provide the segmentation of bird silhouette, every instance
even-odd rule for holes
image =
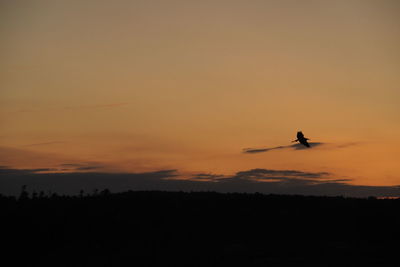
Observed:
[[[307,147],[310,147],[309,143],[306,141],[310,139],[304,137],[304,134],[300,131],[298,131],[297,134],[297,139],[291,142],[298,142]]]

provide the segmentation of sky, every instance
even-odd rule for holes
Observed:
[[[400,3],[394,0],[282,1],[125,1],[121,0],[51,1],[0,1],[0,163],[1,183],[15,188],[0,193],[9,193],[22,184],[21,177],[34,176],[32,183],[48,175],[72,174],[88,176],[96,183],[93,175],[130,174],[136,177],[158,176],[163,182],[156,188],[180,189],[178,183],[193,182],[201,187],[218,185],[218,190],[246,191],[242,185],[230,188],[227,181],[251,180],[252,191],[269,192],[267,186],[283,184],[285,179],[297,182],[306,176],[306,187],[327,183],[336,186],[335,194],[354,192],[360,188],[394,188],[400,184],[400,52]],[[312,148],[306,150],[291,144],[300,129],[312,143]],[[282,193],[297,193],[283,186]],[[313,193],[326,193],[317,187]],[[75,180],[76,191],[82,184]]]

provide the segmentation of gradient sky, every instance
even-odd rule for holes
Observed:
[[[328,172],[337,179],[351,179],[351,185],[400,185],[400,16],[400,3],[394,0],[368,1],[160,1],[55,1],[0,1],[0,165],[12,168],[57,168],[63,164],[95,165],[100,172],[148,172],[176,168],[183,177],[201,173],[231,175],[237,172],[258,168],[312,172]],[[324,143],[306,151],[289,148],[272,150],[262,153],[243,153],[243,148],[265,148],[290,145],[299,129],[312,141]]]

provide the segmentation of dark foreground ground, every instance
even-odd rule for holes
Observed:
[[[29,197],[24,194],[18,199],[0,196],[1,220],[1,242],[6,247],[2,251],[1,262],[8,261],[17,266],[217,266],[228,265],[261,266],[400,266],[399,248],[400,234],[400,200],[354,199],[335,197],[315,197],[249,194],[237,194],[165,192],[131,192],[112,194],[103,192],[87,196],[63,197],[54,195]]]

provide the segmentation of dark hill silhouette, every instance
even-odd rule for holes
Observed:
[[[393,262],[398,260],[398,241],[400,237],[400,200],[394,199],[379,200],[375,198],[361,199],[353,198],[276,195],[200,192],[185,193],[181,192],[143,191],[112,194],[107,190],[90,194],[83,192],[77,196],[63,196],[41,192],[28,194],[24,189],[19,198],[0,196],[2,242],[7,247],[3,251],[2,261],[10,260],[15,266],[201,266],[243,265],[241,266],[393,266]]]

